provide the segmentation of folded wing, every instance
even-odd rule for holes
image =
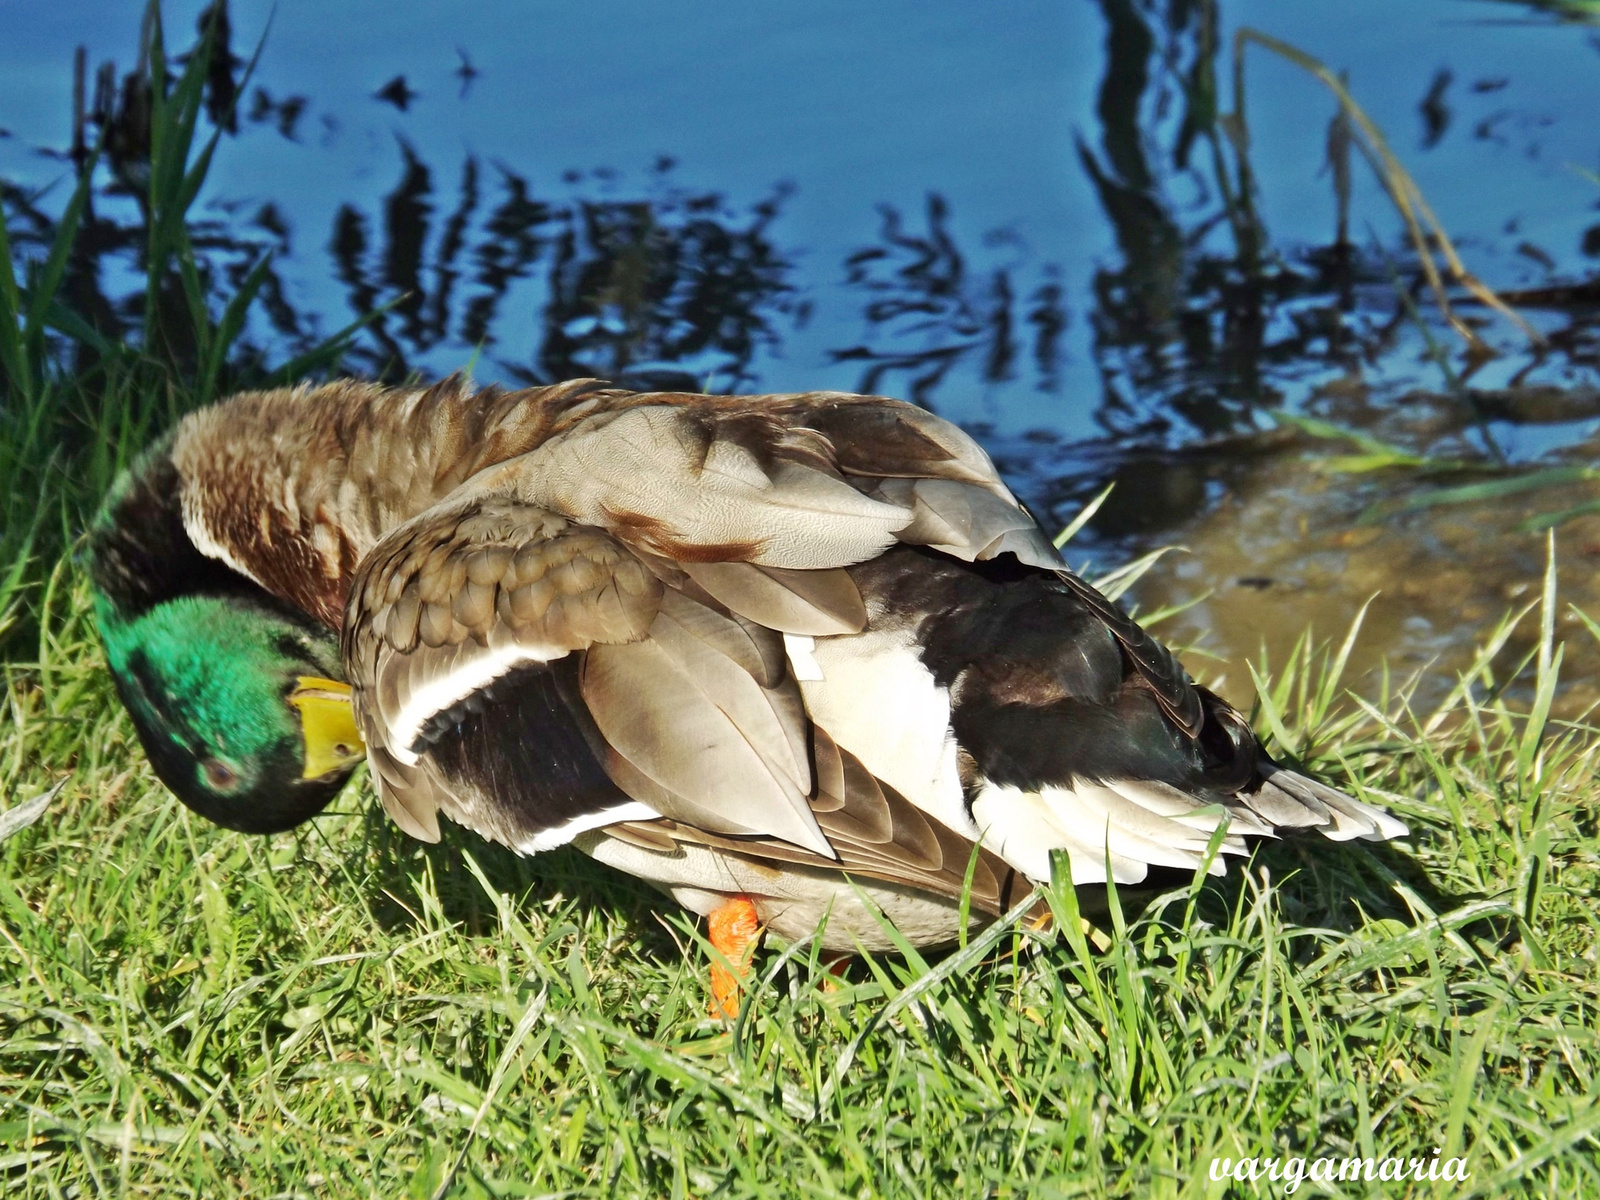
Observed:
[[[609,533],[512,499],[468,496],[452,500],[395,530],[369,554],[349,600],[343,644],[359,717],[386,807],[400,824],[420,836],[437,838],[436,811],[455,789],[440,779],[441,745],[494,722],[479,716],[495,709],[505,722],[483,748],[488,765],[526,759],[523,774],[538,774],[541,760],[504,743],[559,741],[561,756],[589,752],[621,794],[587,783],[589,812],[573,812],[520,778],[478,778],[469,759],[459,765],[486,805],[524,806],[513,825],[518,843],[542,849],[556,830],[571,836],[630,800],[629,815],[666,817],[725,834],[765,834],[831,854],[810,810],[811,775],[804,710],[783,662],[780,634],[732,615],[668,562],[646,562]],[[521,708],[545,719],[525,723],[514,716]]]

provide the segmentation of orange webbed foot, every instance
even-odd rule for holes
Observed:
[[[839,953],[827,958],[823,963],[824,973],[820,983],[821,990],[827,993],[834,993],[841,989],[841,981],[845,975],[853,956],[847,953]]]
[[[736,1018],[739,1011],[739,980],[747,975],[749,958],[759,937],[759,917],[754,904],[748,897],[741,895],[730,898],[708,915],[708,934],[711,945],[733,965],[732,971],[719,962],[713,962],[711,968],[712,1002],[709,1014],[715,1017]]]

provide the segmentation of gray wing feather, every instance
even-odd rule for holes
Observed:
[[[592,647],[585,655],[579,688],[601,734],[614,751],[661,789],[646,804],[670,803],[661,814],[718,833],[775,835],[831,858],[833,852],[806,803],[811,778],[793,756],[794,742],[757,681],[695,637],[665,614],[658,617],[647,640],[629,645]],[[628,791],[628,781],[613,774],[619,785]]]

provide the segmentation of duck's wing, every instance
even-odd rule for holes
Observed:
[[[781,640],[855,633],[867,623],[866,607],[844,567],[871,560],[896,543],[921,546],[970,562],[1012,555],[1018,562],[1070,578],[1049,540],[1001,482],[988,456],[958,428],[900,401],[825,393],[755,398],[604,393],[572,399],[541,446],[473,475],[448,500],[387,535],[360,567],[344,620],[346,655],[384,800],[401,824],[421,836],[437,836],[434,813],[448,789],[418,757],[432,735],[514,685],[530,729],[560,725],[564,761],[578,763],[587,744],[604,763],[603,776],[578,778],[576,767],[542,799],[548,821],[520,843],[540,848],[600,821],[639,812],[608,787],[616,783],[633,804],[714,834],[774,836],[824,856],[835,852],[812,810],[806,715]],[[1112,606],[1084,586],[1162,707],[1187,728],[1199,702],[1169,654]],[[489,763],[516,759],[509,745]]]
[[[916,807],[892,787],[872,775],[854,755],[838,746],[822,729],[812,727],[817,777],[812,808],[837,857],[827,858],[781,839],[766,837],[730,837],[669,820],[623,822],[606,826],[607,834],[645,849],[670,853],[682,846],[702,846],[779,871],[788,866],[826,869],[907,886],[957,901],[967,896],[974,914],[1002,915],[1029,885],[1000,855],[965,838]]]
[[[418,765],[442,736],[488,705],[502,724],[481,768],[486,792],[502,791],[492,773],[536,773],[543,759],[525,745],[554,737],[557,759],[570,763],[599,748],[608,776],[623,778],[622,790],[655,813],[722,833],[775,835],[825,854],[830,850],[806,802],[812,786],[803,708],[769,634],[723,613],[663,579],[609,533],[513,500],[467,497],[428,512],[390,533],[365,561],[348,602],[343,645],[359,716],[386,805],[399,823],[420,836],[435,837],[438,780]],[[574,764],[563,804],[557,787],[546,788],[547,812],[524,814],[536,837],[580,832],[598,801],[620,798]]]
[[[660,558],[636,554],[607,533],[513,501],[494,499],[449,504],[398,529],[371,554],[351,595],[343,647],[380,795],[397,823],[418,837],[437,840],[439,811],[525,852],[547,849],[596,826],[657,850],[692,843],[781,869],[784,864],[826,867],[959,898],[969,877],[974,912],[1004,912],[1017,876],[1007,864],[919,811],[808,722],[778,631],[731,612],[696,582],[696,575]],[[736,580],[730,587],[774,622],[819,634],[853,631],[866,619],[858,591],[843,573],[768,571],[766,585]]]

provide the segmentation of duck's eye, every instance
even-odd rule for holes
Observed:
[[[226,792],[232,790],[239,782],[239,773],[220,760],[214,757],[204,759],[201,765],[208,784],[213,790]]]

